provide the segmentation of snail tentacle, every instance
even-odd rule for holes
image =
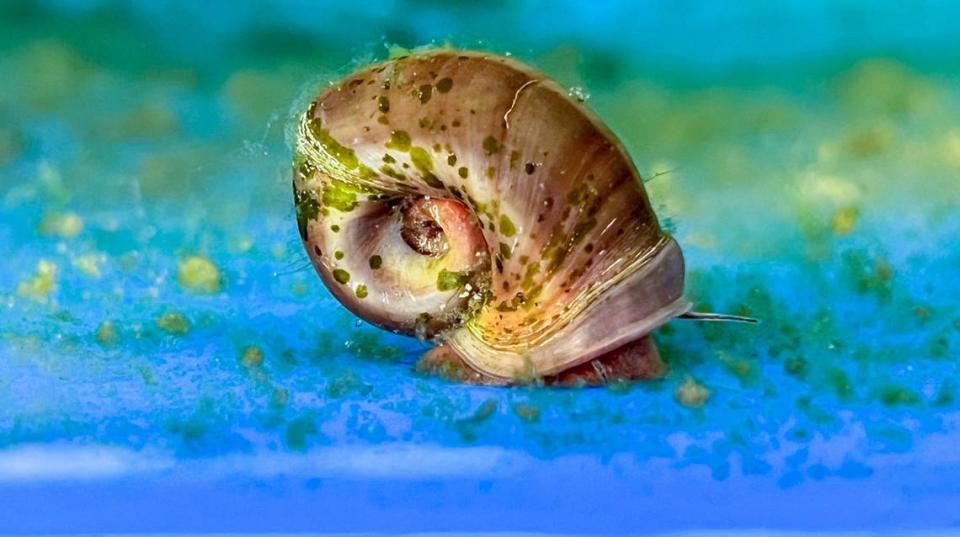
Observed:
[[[690,311],[679,316],[679,318],[689,320],[709,322],[732,322],[752,324],[759,324],[759,319],[745,316],[708,312],[702,312]]]

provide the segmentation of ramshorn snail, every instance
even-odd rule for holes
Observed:
[[[684,261],[678,244],[661,230],[635,166],[616,136],[559,85],[514,60],[489,54],[451,50],[433,50],[395,59],[358,71],[317,96],[299,120],[293,182],[299,231],[314,266],[334,296],[355,314],[383,328],[439,342],[421,361],[422,366],[467,381],[505,384],[540,379],[556,383],[600,383],[617,378],[650,378],[664,370],[649,333],[674,317],[695,315],[684,295]]]

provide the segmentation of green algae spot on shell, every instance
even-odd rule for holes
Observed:
[[[161,330],[169,334],[178,336],[185,335],[191,331],[191,324],[187,317],[182,313],[177,311],[169,311],[160,316],[156,321],[156,326]]]
[[[399,130],[395,130],[391,132],[389,141],[385,145],[388,149],[392,149],[405,152],[410,150],[411,144],[411,136],[405,131]]]
[[[359,160],[353,150],[341,144],[329,134],[327,130],[323,128],[322,123],[318,118],[314,118],[310,122],[311,131],[317,141],[327,152],[333,158],[346,168],[351,170],[359,167]]]
[[[334,278],[338,283],[343,284],[347,284],[350,279],[350,275],[348,271],[337,268],[339,269],[334,269],[332,273]]]
[[[470,273],[465,271],[458,272],[454,272],[443,269],[438,273],[437,280],[437,289],[442,292],[450,291],[462,287],[468,283],[470,279]]]
[[[516,228],[513,223],[511,219],[505,214],[501,214],[499,221],[499,227],[502,234],[507,237],[513,237],[516,233]]]
[[[349,212],[356,208],[360,191],[344,181],[334,180],[323,186],[321,203],[325,206],[330,207],[342,212]]]

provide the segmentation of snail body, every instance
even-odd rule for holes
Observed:
[[[684,263],[679,245],[659,227],[639,174],[621,143],[592,113],[545,76],[513,60],[489,54],[451,50],[434,50],[384,62],[355,73],[320,94],[299,119],[293,183],[299,231],[312,262],[330,291],[355,314],[383,328],[440,342],[424,362],[462,366],[464,380],[501,383],[540,378],[565,379],[564,375],[600,382],[615,377],[654,376],[663,370],[649,333],[692,308],[683,295]]]

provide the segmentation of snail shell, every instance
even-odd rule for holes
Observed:
[[[544,75],[510,59],[488,54],[436,49],[379,64],[353,74],[322,93],[299,119],[294,185],[299,231],[315,268],[332,293],[356,315],[387,329],[440,341],[475,370],[501,381],[558,374],[645,337],[654,329],[691,309],[683,295],[684,263],[677,243],[661,230],[636,169],[620,141],[592,113]]]

